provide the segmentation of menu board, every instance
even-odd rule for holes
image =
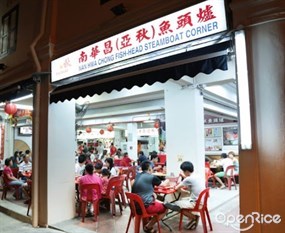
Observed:
[[[205,150],[208,151],[221,151],[222,149],[223,144],[222,143],[222,131],[221,127],[214,127],[210,128],[205,128]]]
[[[223,127],[223,143],[225,146],[230,145],[238,145],[238,127]]]

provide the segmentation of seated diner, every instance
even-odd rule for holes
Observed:
[[[178,190],[182,192],[186,192],[188,195],[173,203],[169,202],[165,203],[166,208],[179,212],[182,208],[193,208],[195,205],[200,193],[205,189],[205,183],[204,179],[194,172],[194,167],[192,163],[188,161],[184,161],[180,166],[180,168],[185,178],[179,184],[174,187],[175,190]],[[184,228],[192,230],[196,229],[197,226],[199,221],[199,215],[194,215],[196,214],[188,212],[184,214],[189,218],[189,221]],[[187,190],[183,189],[187,187]]]
[[[152,174],[152,169],[151,162],[149,161],[144,161],[141,165],[142,172],[137,174],[137,175],[133,184],[132,189],[132,193],[136,193],[137,194],[141,197],[144,204],[146,208],[147,213],[150,214],[158,214],[158,216],[159,220],[163,218],[166,214],[168,212],[163,203],[155,199],[154,190],[154,186],[158,186],[162,184],[162,181],[157,177],[153,175]],[[144,223],[144,231],[147,232],[156,232],[153,228],[154,225],[157,219],[153,218],[147,223]]]

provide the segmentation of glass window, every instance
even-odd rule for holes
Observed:
[[[8,55],[10,53],[14,51],[15,51],[16,47],[17,34],[18,16],[18,6],[16,6],[6,14],[2,17],[1,25],[0,46],[0,56]]]

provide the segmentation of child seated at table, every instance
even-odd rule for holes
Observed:
[[[94,173],[95,173],[100,176],[102,172],[103,163],[100,161],[101,162],[97,162],[94,167],[95,168]]]
[[[102,184],[102,194],[106,194],[107,189],[109,181],[110,176],[111,174],[109,170],[105,168],[103,169],[102,170],[101,176]]]

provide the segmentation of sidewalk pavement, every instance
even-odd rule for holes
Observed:
[[[26,233],[62,233],[62,231],[55,230],[48,228],[33,228],[30,224],[19,221],[7,215],[0,212],[0,232],[3,233],[19,233],[17,232]]]

